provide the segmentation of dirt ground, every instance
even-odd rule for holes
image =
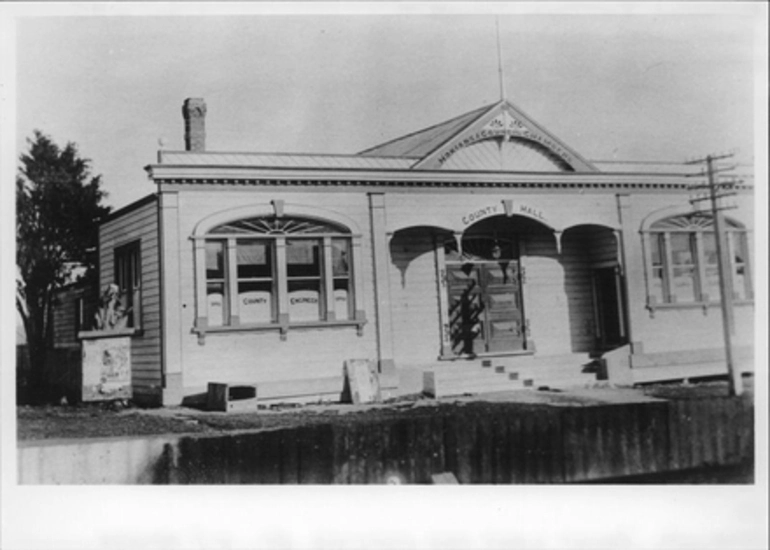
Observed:
[[[659,384],[635,389],[604,386],[556,391],[525,390],[449,398],[435,400],[416,395],[394,399],[382,404],[358,405],[331,403],[300,406],[272,406],[255,412],[238,414],[205,411],[182,407],[155,409],[142,409],[123,402],[35,407],[27,406],[17,407],[17,439],[24,440],[143,436],[171,434],[212,434],[230,431],[271,429],[316,424],[363,422],[380,419],[401,417],[405,415],[432,415],[449,413],[461,407],[469,410],[494,407],[513,407],[521,411],[529,407],[552,406],[586,406],[606,404],[652,401],[660,399],[695,399],[729,395],[726,381],[707,381],[693,384]],[[745,380],[745,399],[753,399],[753,382],[751,378]]]

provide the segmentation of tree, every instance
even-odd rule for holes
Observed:
[[[76,144],[69,143],[62,149],[47,136],[36,130],[33,139],[28,139],[29,151],[19,157],[21,163],[16,181],[17,309],[21,316],[26,334],[30,361],[30,385],[33,392],[40,392],[46,388],[45,366],[47,350],[53,341],[52,310],[56,290],[66,282],[73,266],[86,266],[86,277],[94,278],[96,269],[96,252],[99,221],[109,213],[109,208],[100,204],[106,195],[100,188],[101,176],[90,176],[90,160],[79,157]]]

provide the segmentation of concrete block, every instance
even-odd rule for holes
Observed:
[[[631,366],[631,347],[626,345],[606,353],[601,358],[603,374],[606,374],[606,379],[612,384],[622,386],[631,386],[634,382],[634,378]]]

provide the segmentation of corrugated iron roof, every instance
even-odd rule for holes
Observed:
[[[444,122],[418,131],[363,151],[358,155],[367,156],[406,157],[416,159],[420,159],[426,156],[493,106],[488,105]]]
[[[285,154],[272,153],[229,153],[207,152],[161,151],[161,164],[177,165],[216,166],[239,166],[281,168],[318,168],[341,169],[372,169],[401,170],[408,169],[414,162],[410,159],[375,156],[342,155]]]

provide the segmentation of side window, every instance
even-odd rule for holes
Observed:
[[[716,236],[712,217],[704,214],[692,214],[663,219],[653,224],[645,236],[647,253],[647,286],[648,306],[653,308],[661,304],[706,304],[720,301],[720,292]],[[753,297],[751,285],[746,231],[732,220],[726,219],[726,254],[729,259],[728,276],[731,281],[734,300],[749,300]]]
[[[132,328],[141,328],[141,254],[140,241],[135,241],[115,249],[115,281],[121,292],[121,297],[128,312],[128,326]]]

